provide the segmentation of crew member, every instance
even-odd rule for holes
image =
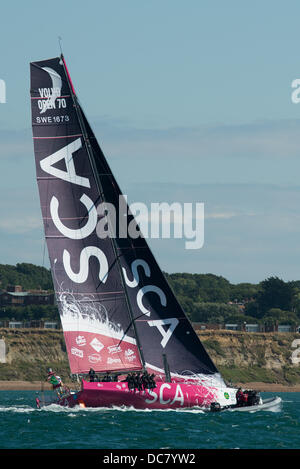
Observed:
[[[111,382],[112,380],[112,378],[109,373],[110,372],[106,372],[106,373],[102,380],[104,382]]]
[[[156,387],[155,376],[157,376],[153,373],[154,374],[151,374],[149,378],[150,384],[150,389],[154,389]]]
[[[248,404],[248,391],[244,391],[243,396],[243,406],[247,406]]]
[[[51,384],[52,384],[52,389],[56,391],[59,398],[62,393],[62,389],[63,385],[61,378],[53,372],[52,368],[49,368],[48,371],[47,381]]]
[[[243,406],[244,404],[244,394],[240,386],[237,391],[236,396],[237,406]]]

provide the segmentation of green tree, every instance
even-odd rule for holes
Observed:
[[[263,322],[267,324],[273,324],[271,325],[280,324],[288,324],[296,326],[299,322],[299,320],[296,314],[296,313],[289,311],[285,311],[278,308],[271,308],[271,309],[267,311],[267,313],[263,316],[262,321]]]
[[[240,283],[235,285],[231,285],[230,292],[230,300],[232,301],[236,300],[240,302],[242,301],[249,300],[252,298],[255,298],[258,292],[259,288],[259,286],[255,284],[245,283]]]
[[[1,289],[6,290],[8,285],[21,285],[23,288],[23,290],[30,289],[38,289],[53,290],[53,286],[51,274],[50,270],[43,267],[32,264],[26,263],[21,263],[14,266],[12,265],[0,264],[0,285]]]
[[[259,317],[263,317],[265,313],[269,310],[273,308],[278,308],[282,310],[292,310],[293,305],[293,301],[295,294],[295,287],[289,282],[285,282],[277,277],[271,277],[260,283],[260,290],[257,295],[256,300],[258,307],[258,313]]]
[[[245,305],[245,315],[247,315],[251,317],[259,319],[261,316],[259,311],[259,307],[257,302],[255,301],[251,301]]]

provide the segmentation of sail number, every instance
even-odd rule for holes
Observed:
[[[44,116],[43,117],[37,116],[36,119],[36,123],[39,124],[47,124],[69,122],[70,120],[70,119],[69,115],[62,115],[58,116]]]

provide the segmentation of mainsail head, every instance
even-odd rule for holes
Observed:
[[[71,370],[74,373],[86,372],[91,367],[97,371],[112,370],[140,369],[144,367],[164,376],[164,361],[167,365],[172,377],[209,377],[218,376],[218,371],[200,341],[167,282],[142,234],[134,238],[120,234],[120,222],[126,214],[126,228],[135,221],[78,101],[63,57],[31,63],[31,93],[33,134],[37,175],[44,226],[56,295],[67,347]],[[110,214],[105,204],[115,207],[116,230],[110,230],[108,237],[98,237],[97,226],[100,220],[110,226]],[[125,207],[125,213],[120,213],[120,207]],[[99,205],[104,204],[104,209],[98,210]]]

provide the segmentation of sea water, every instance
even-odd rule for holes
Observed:
[[[300,449],[300,393],[260,393],[263,399],[279,395],[282,400],[281,405],[272,411],[262,410],[254,412],[224,412],[216,413],[204,412],[200,409],[164,410],[139,410],[120,408],[109,409],[75,408],[64,408],[54,404],[41,410],[35,407],[35,391],[0,391],[0,449],[148,449],[160,449],[164,451],[174,449]]]

